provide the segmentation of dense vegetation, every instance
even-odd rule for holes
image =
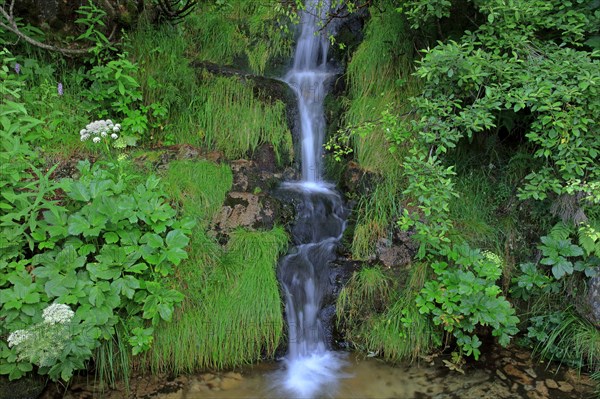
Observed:
[[[135,369],[179,373],[205,368],[226,368],[273,356],[284,335],[281,300],[275,272],[278,257],[288,249],[285,228],[231,231],[226,237],[215,237],[210,227],[233,183],[228,161],[251,156],[260,146],[270,146],[280,166],[292,165],[294,155],[286,105],[253,79],[258,75],[278,75],[291,53],[297,2],[205,1],[194,6],[183,0],[177,9],[166,9],[161,1],[128,2],[125,8],[106,0],[63,11],[67,24],[38,25],[38,16],[0,0],[0,165],[0,373],[16,380],[36,373],[68,381],[77,370],[87,370],[112,383]],[[600,133],[596,118],[600,112],[599,5],[597,1],[377,0],[336,2],[347,10],[343,14],[365,22],[362,40],[331,37],[344,66],[345,91],[328,101],[333,131],[326,146],[330,156],[345,165],[358,165],[363,176],[362,190],[346,193],[355,204],[345,242],[349,257],[363,264],[342,290],[337,301],[337,326],[355,350],[374,353],[394,362],[449,348],[458,364],[466,357],[478,359],[491,337],[502,346],[513,340],[543,356],[595,374],[600,379],[600,322],[586,304],[586,289],[600,268]],[[409,265],[385,266],[377,260],[378,247],[394,245],[402,233],[417,248]],[[217,150],[226,162],[197,159],[159,162],[171,147],[196,146],[203,155]]]

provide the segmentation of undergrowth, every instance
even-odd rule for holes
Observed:
[[[412,75],[413,51],[408,25],[400,13],[382,12],[375,7],[371,10],[371,17],[366,27],[364,40],[357,49],[348,65],[346,77],[349,87],[348,99],[343,123],[353,149],[354,156],[361,168],[376,175],[373,192],[362,197],[355,211],[356,224],[352,247],[353,256],[358,259],[366,259],[374,253],[375,244],[379,238],[387,238],[397,216],[404,182],[401,176],[403,151],[391,152],[386,133],[381,123],[384,113],[391,111],[400,114],[408,110],[407,99],[418,91],[419,85],[418,80]]]
[[[221,6],[209,4],[202,4],[199,10],[187,19],[187,35],[191,38],[191,42],[200,44],[193,51],[196,59],[217,63],[221,65],[244,64],[253,72],[260,75],[264,74],[266,67],[274,62],[278,58],[288,59],[291,55],[292,45],[290,32],[278,23],[283,17],[283,10],[281,6],[261,2],[238,0],[232,0]]]
[[[157,329],[154,343],[150,352],[139,360],[138,368],[149,369],[154,373],[163,372],[184,373],[207,368],[221,369],[251,362],[273,354],[281,339],[283,330],[282,306],[275,271],[275,267],[280,254],[287,249],[288,238],[284,230],[278,227],[270,231],[253,232],[242,230],[233,231],[225,248],[220,246],[215,238],[208,236],[205,230],[222,205],[226,192],[231,188],[232,176],[228,166],[205,161],[175,161],[170,163],[164,179],[166,188],[171,198],[179,204],[186,215],[194,217],[198,222],[191,239],[189,258],[178,267],[174,282],[185,295],[186,299],[176,312],[172,323],[163,323]]]
[[[284,103],[278,100],[268,104],[256,98],[252,81],[235,78],[218,77],[206,72],[201,77],[202,83],[196,94],[196,99],[202,106],[195,117],[199,120],[199,131],[186,138],[187,142],[194,144],[199,144],[222,151],[227,158],[234,159],[252,152],[262,143],[269,143],[273,145],[278,163],[287,162],[293,158],[293,146],[291,134],[287,125]]]
[[[430,319],[419,312],[415,300],[427,278],[428,268],[426,264],[420,262],[412,267],[406,284],[400,291],[391,285],[393,280],[379,268],[364,268],[354,274],[340,294],[337,304],[338,323],[346,328],[346,338],[358,349],[372,356],[377,355],[391,362],[406,360],[414,361],[420,356],[427,354],[434,346],[439,344],[440,336]]]
[[[196,218],[200,227],[206,228],[220,209],[227,192],[231,187],[233,178],[232,172],[228,165],[224,164],[219,165],[209,161],[173,161],[169,163],[166,179],[166,190],[170,197],[181,205],[186,215]]]
[[[282,305],[275,270],[278,258],[287,247],[288,237],[283,229],[276,228],[266,232],[253,232],[238,230],[233,233],[220,259],[214,261],[214,266],[202,269],[201,265],[187,263],[189,277],[203,282],[200,291],[188,297],[182,311],[172,323],[166,325],[158,332],[152,352],[143,362],[154,372],[184,373],[206,368],[219,369],[228,368],[260,360],[264,356],[268,357],[273,355],[282,337],[283,327]]]

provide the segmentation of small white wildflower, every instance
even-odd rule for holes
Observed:
[[[94,143],[97,143],[101,141],[101,138],[96,136],[97,137],[95,137],[92,139]]]
[[[60,323],[62,324],[67,323],[74,317],[74,313],[69,306],[64,304],[55,303],[45,308],[42,315],[45,322],[51,324]]]
[[[115,123],[115,127],[119,129],[121,129],[121,125],[117,123],[116,125]]]
[[[82,135],[80,139],[82,140],[80,141],[87,141],[85,140],[89,139],[90,135],[89,134],[86,134]]]
[[[116,140],[118,137],[119,136],[115,133],[113,133],[112,135],[111,133],[111,138]]]
[[[100,135],[104,138],[107,137],[107,133],[106,131],[102,131]]]
[[[111,129],[115,132],[119,132],[120,130],[120,128],[116,126]]]
[[[80,131],[80,135],[83,136],[86,134],[87,130],[85,129],[81,129]]]
[[[106,119],[106,123],[109,125],[112,125],[113,124],[112,120],[108,119],[107,121]]]
[[[11,347],[18,345],[23,342],[27,340],[31,337],[31,333],[25,330],[17,330],[12,333],[9,336],[7,342],[8,340],[8,346]]]

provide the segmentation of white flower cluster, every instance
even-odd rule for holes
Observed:
[[[58,323],[63,324],[70,322],[74,315],[74,313],[68,305],[55,303],[45,308],[42,315],[45,322],[47,323],[54,324]]]
[[[92,122],[80,131],[80,137],[81,141],[86,141],[91,137],[93,142],[96,143],[100,142],[102,138],[106,138],[110,135],[111,138],[116,140],[119,137],[117,133],[122,129],[120,124],[115,124],[109,119],[107,120],[100,120]]]
[[[16,330],[10,334],[7,341],[8,341],[8,346],[11,347],[18,345],[27,340],[31,338],[32,334],[29,332],[25,330]]]

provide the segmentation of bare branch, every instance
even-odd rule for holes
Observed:
[[[0,7],[0,16],[6,20],[5,22],[0,19],[0,27],[1,27],[17,35],[18,37],[35,46],[47,50],[59,52],[66,55],[79,55],[87,53],[91,48],[72,49],[59,47],[46,44],[38,41],[28,36],[22,32],[20,30],[14,19],[13,12],[14,0],[10,4],[8,13],[3,7]]]

